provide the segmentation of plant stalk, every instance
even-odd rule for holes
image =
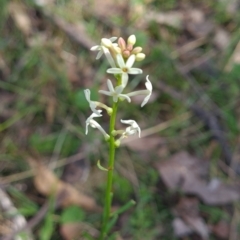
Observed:
[[[104,240],[107,234],[107,225],[109,221],[111,211],[112,195],[113,172],[114,168],[115,152],[115,138],[112,133],[115,128],[116,117],[118,105],[118,102],[114,102],[112,107],[113,111],[111,115],[110,122],[109,133],[110,137],[109,142],[109,157],[108,168],[107,181],[107,185],[105,195],[105,202],[104,209],[102,226],[101,230],[101,234],[99,240]]]

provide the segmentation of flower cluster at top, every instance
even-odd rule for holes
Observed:
[[[108,38],[101,38],[101,44],[91,48],[92,51],[98,51],[96,59],[98,59],[105,55],[111,67],[112,68],[107,69],[107,73],[114,75],[117,80],[116,86],[113,85],[112,81],[108,79],[107,82],[108,91],[104,90],[100,90],[99,93],[112,97],[113,102],[124,101],[131,102],[131,97],[139,95],[145,96],[141,105],[142,108],[148,101],[152,93],[152,85],[148,77],[146,77],[145,90],[134,91],[129,93],[123,93],[128,83],[129,75],[143,74],[141,68],[133,68],[135,61],[142,61],[145,57],[141,47],[134,47],[136,40],[135,34],[128,37],[127,42],[122,38],[120,37],[116,44],[117,37]],[[110,137],[106,132],[94,118],[102,116],[102,112],[99,108],[105,109],[110,116],[113,110],[109,107],[103,103],[91,100],[90,93],[91,95],[89,88],[84,91],[87,100],[93,113],[91,115],[86,121],[86,135],[88,132],[88,126],[99,129],[103,134],[107,141]],[[117,145],[119,145],[122,139],[128,136],[138,133],[139,137],[141,132],[140,128],[137,123],[133,120],[120,120],[124,124],[130,125],[124,130],[114,130],[111,134],[114,136],[121,135],[116,142]]]

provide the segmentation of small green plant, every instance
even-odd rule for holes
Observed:
[[[114,170],[115,154],[115,149],[120,146],[122,140],[128,136],[136,134],[140,137],[141,129],[135,120],[121,120],[122,123],[130,126],[123,130],[116,130],[115,126],[118,108],[118,105],[123,101],[131,102],[131,97],[141,95],[145,96],[145,97],[141,105],[142,108],[148,101],[152,92],[152,85],[147,75],[146,78],[146,90],[135,91],[128,93],[123,93],[128,83],[129,75],[141,74],[142,70],[138,68],[134,68],[133,65],[136,61],[140,61],[144,59],[145,55],[142,51],[142,47],[134,47],[136,40],[135,35],[131,35],[127,40],[127,43],[121,36],[116,43],[112,43],[118,39],[115,36],[109,39],[103,38],[100,45],[95,46],[90,49],[93,51],[99,51],[96,58],[97,60],[104,54],[112,68],[107,69],[107,73],[113,74],[116,80],[116,84],[113,84],[111,80],[107,80],[108,91],[100,90],[99,93],[106,95],[112,98],[112,106],[110,107],[100,102],[92,101],[90,96],[91,92],[88,88],[84,92],[87,100],[93,113],[91,115],[86,121],[86,133],[87,135],[89,126],[99,129],[109,146],[109,154],[108,167],[106,168],[101,165],[99,160],[97,164],[99,168],[107,173],[107,180],[104,205],[104,210],[103,214],[101,231],[99,240],[110,238],[109,232],[116,222],[119,214],[125,211],[136,203],[132,200],[131,200],[118,210],[112,213],[111,208],[113,195],[112,188]],[[110,117],[109,131],[108,134],[105,130],[94,118],[102,117],[102,110],[96,108],[104,108]]]

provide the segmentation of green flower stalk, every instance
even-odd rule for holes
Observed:
[[[96,59],[100,59],[102,55],[105,55],[111,67],[112,68],[107,69],[107,73],[112,74],[116,79],[116,83],[115,87],[110,79],[106,80],[108,91],[103,90],[99,90],[100,93],[112,98],[112,106],[110,107],[102,103],[90,100],[90,95],[91,93],[89,89],[84,90],[85,96],[93,113],[90,116],[86,121],[86,135],[88,132],[88,127],[97,128],[103,135],[109,146],[109,156],[107,168],[102,167],[99,161],[97,164],[101,170],[104,170],[107,174],[107,181],[105,195],[104,209],[100,236],[99,240],[107,239],[109,235],[109,232],[113,222],[115,222],[118,214],[111,213],[112,198],[114,193],[112,189],[115,157],[115,149],[120,146],[122,139],[123,139],[131,135],[138,134],[140,138],[141,129],[135,120],[121,120],[121,123],[129,125],[125,130],[117,130],[115,129],[118,106],[121,102],[126,100],[127,104],[131,104],[131,97],[139,95],[145,96],[141,105],[142,108],[148,101],[152,93],[152,85],[148,77],[146,79],[146,90],[140,90],[128,93],[124,93],[126,87],[129,79],[129,74],[131,75],[142,74],[142,69],[132,67],[136,61],[140,61],[145,58],[145,54],[141,52],[143,48],[139,47],[134,47],[136,40],[135,35],[131,35],[126,41],[120,37],[117,43],[113,43],[117,40],[117,37],[103,38],[100,45],[95,46],[90,49],[93,51],[98,51]],[[102,117],[102,109],[105,109],[110,117],[109,132],[107,133],[96,120],[92,119]],[[126,209],[134,202],[131,201],[126,204]]]

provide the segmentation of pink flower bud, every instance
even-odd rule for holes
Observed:
[[[124,50],[122,54],[124,58],[128,58],[130,55],[131,54],[129,50],[125,50],[125,52]]]
[[[125,40],[121,37],[118,39],[118,44],[122,51],[126,49],[126,44]]]

